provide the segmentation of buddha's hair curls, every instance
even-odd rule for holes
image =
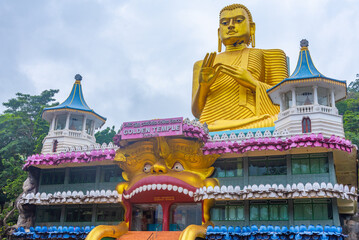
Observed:
[[[245,6],[241,4],[233,4],[229,5],[225,7],[221,10],[219,15],[221,15],[222,12],[226,10],[233,10],[239,8],[240,8],[246,11],[248,15],[250,23],[254,23],[253,22],[252,16],[248,8]]]

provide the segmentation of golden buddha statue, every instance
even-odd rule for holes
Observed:
[[[232,4],[222,9],[220,13],[220,19],[218,33],[218,52],[221,52],[222,42],[227,49],[222,53],[207,53],[204,59],[195,63],[193,73],[192,106],[192,112],[202,123],[206,122],[211,131],[256,128],[273,126],[279,112],[279,106],[274,105],[265,91],[281,81],[288,76],[286,57],[285,53],[281,50],[275,49],[264,50],[255,48],[255,26],[250,11],[244,6],[240,4]],[[253,48],[247,48],[251,44]]]

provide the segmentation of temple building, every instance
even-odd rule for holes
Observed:
[[[341,116],[335,106],[335,102],[345,97],[346,85],[344,81],[339,81],[325,77],[317,71],[309,54],[307,42],[302,41],[297,68],[292,75],[267,91],[274,103],[279,104],[281,109],[275,127],[209,132],[206,126],[197,121],[179,118],[124,123],[113,144],[96,145],[93,133],[106,120],[88,107],[84,100],[80,76],[76,75],[76,80],[68,98],[58,106],[44,109],[43,116],[50,124],[49,134],[44,140],[42,154],[29,157],[24,167],[30,174],[35,185],[32,191],[22,194],[20,205],[33,205],[32,214],[21,212],[22,219],[28,226],[72,226],[83,227],[103,224],[112,225],[127,220],[130,231],[178,231],[177,236],[191,224],[199,225],[208,218],[216,225],[234,226],[269,225],[287,226],[294,225],[331,225],[340,226],[342,221],[356,212],[357,186],[356,160],[357,149],[344,136]],[[195,176],[180,176],[187,167]],[[202,181],[187,180],[198,177]],[[165,161],[159,163],[158,156]],[[176,155],[179,160],[172,160]]]
[[[49,134],[44,138],[42,154],[28,157],[23,168],[30,173],[24,184],[24,192],[17,203],[20,214],[18,225],[27,229],[19,228],[12,236],[20,238],[39,236],[43,238],[116,239],[260,239],[343,239],[342,228],[347,220],[357,212],[357,147],[344,137],[342,118],[334,103],[346,97],[346,82],[326,77],[317,70],[310,55],[308,40],[301,40],[297,67],[289,77],[285,53],[279,49],[266,50],[246,48],[250,43],[254,47],[254,23],[248,9],[238,3],[226,7],[221,11],[219,43],[229,49],[235,45],[237,52],[226,51],[221,55],[207,54],[203,61],[195,64],[192,109],[197,119],[191,120],[180,117],[174,118],[124,122],[112,143],[99,145],[94,137],[94,131],[103,125],[106,119],[87,106],[83,96],[80,75],[75,75],[75,82],[68,98],[60,105],[43,110],[42,117],[50,123]],[[224,30],[244,21],[250,30],[241,43],[229,41]],[[221,66],[216,80],[204,72],[220,62]],[[237,69],[246,70],[252,74],[242,74],[239,82]],[[232,65],[228,64],[227,54],[231,54]],[[211,119],[209,125],[202,119]],[[217,93],[228,93],[225,97]]]

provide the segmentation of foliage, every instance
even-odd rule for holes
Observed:
[[[39,95],[32,96],[28,94],[17,93],[15,98],[12,99],[2,104],[7,108],[4,112],[4,114],[0,115],[0,157],[8,159],[7,158],[17,155],[27,156],[34,153],[35,147],[36,145],[37,154],[41,149],[38,145],[42,142],[43,138],[48,133],[48,123],[40,117],[43,108],[49,106],[49,103],[55,101],[53,97],[59,90],[45,90]]]
[[[2,159],[3,171],[0,172],[0,183],[2,187],[2,192],[6,195],[7,199],[12,200],[16,199],[22,191],[22,184],[25,180],[27,175],[25,171],[22,170],[23,160],[23,159],[18,157],[16,158],[12,157],[6,160]]]
[[[343,122],[345,134],[346,138],[352,141],[352,143],[357,145],[358,147],[359,145],[359,114],[359,79],[356,79],[356,80],[350,83],[348,87],[348,92],[347,99],[344,100],[336,104],[339,111],[339,113],[343,115]]]
[[[113,142],[113,137],[114,137],[116,133],[115,128],[115,126],[112,126],[112,128],[108,127],[105,129],[101,131],[95,132],[96,142],[101,144],[104,143],[109,144],[107,143]]]
[[[15,224],[17,217],[17,211],[13,211],[16,198],[22,193],[22,186],[27,176],[26,172],[21,170],[27,156],[41,151],[42,145],[42,141],[48,132],[49,124],[41,118],[42,109],[49,106],[55,100],[53,97],[59,90],[45,90],[39,95],[33,95],[17,93],[15,97],[2,104],[7,108],[0,116],[0,203],[1,207],[0,220],[0,238],[6,229],[6,226],[2,226],[3,219],[9,212],[15,212],[7,220],[8,225]]]

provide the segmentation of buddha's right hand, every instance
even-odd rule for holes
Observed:
[[[208,89],[213,83],[215,79],[215,75],[216,69],[213,65],[216,56],[216,52],[212,52],[214,53],[207,53],[202,63],[202,64],[199,75],[199,83],[203,88]]]

